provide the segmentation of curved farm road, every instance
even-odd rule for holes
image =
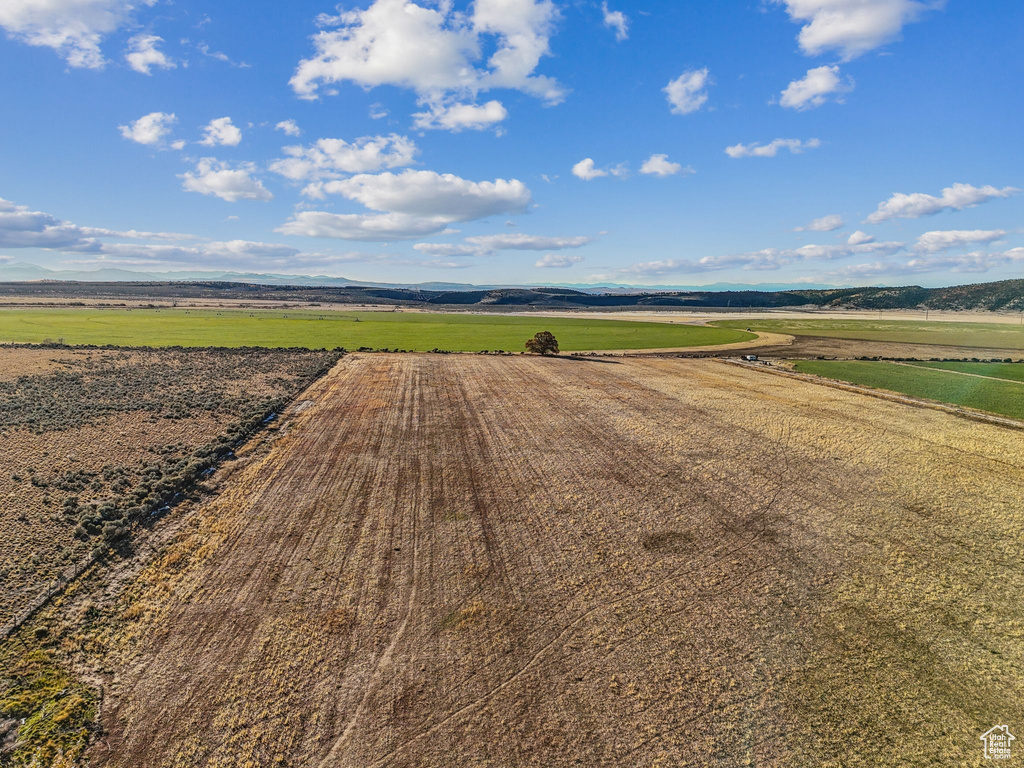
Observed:
[[[751,340],[724,344],[667,348],[629,349],[608,350],[592,352],[566,352],[566,354],[592,354],[606,356],[624,355],[629,356],[680,353],[689,353],[741,351],[762,347],[783,347],[792,345],[796,338],[790,335],[759,331],[750,331],[757,337]]]
[[[1024,721],[1023,568],[1024,448],[1018,432],[710,360],[590,360],[413,355],[351,355],[306,395],[311,401],[264,457],[238,472],[167,550],[126,592],[123,615],[105,647],[104,735],[91,752],[91,765],[124,767],[477,768],[636,766],[980,765],[979,735],[996,723]]]

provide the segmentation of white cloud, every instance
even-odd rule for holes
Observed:
[[[777,3],[784,4],[791,20],[803,23],[798,38],[801,49],[806,55],[817,55],[830,50],[838,50],[844,60],[849,60],[899,38],[903,26],[918,19],[926,10],[941,7],[945,0],[773,0]]]
[[[679,77],[670,81],[664,89],[673,114],[689,114],[697,111],[708,101],[708,95],[705,89],[710,83],[709,70],[705,68],[684,71]]]
[[[652,154],[642,165],[640,169],[640,173],[650,175],[655,175],[664,177],[681,173],[685,175],[690,175],[696,172],[690,167],[683,167],[681,164],[669,161],[666,154]]]
[[[629,276],[653,276],[669,274],[706,272],[730,269],[757,270],[777,270],[795,263],[811,261],[832,261],[867,254],[891,255],[905,249],[904,242],[882,242],[857,245],[807,245],[794,249],[764,249],[759,251],[704,257],[698,260],[671,259],[639,263],[619,270],[619,274]]]
[[[839,66],[822,66],[808,70],[804,78],[792,81],[782,93],[780,97],[780,105],[800,111],[823,105],[831,94],[834,101],[841,102],[843,95],[853,89],[853,79],[849,79],[844,83],[840,77]]]
[[[320,16],[322,30],[313,39],[316,55],[300,62],[289,84],[301,98],[317,99],[321,86],[347,81],[368,88],[386,84],[415,90],[422,104],[430,106],[447,104],[455,97],[474,96],[480,92],[498,88],[520,90],[554,104],[564,99],[564,91],[554,79],[534,73],[542,57],[549,55],[549,40],[559,13],[551,0],[475,0],[469,14],[454,11],[452,2],[438,2],[435,8],[405,0],[375,0],[368,8],[344,11],[335,16]],[[484,48],[493,51],[485,63],[479,64]]]
[[[552,237],[531,235],[519,233],[476,236],[466,238],[467,242],[488,250],[560,250],[581,247],[591,242],[592,238],[586,236],[564,237]]]
[[[441,243],[418,243],[412,246],[417,251],[431,255],[441,257],[464,257],[489,255],[491,252],[487,249],[479,246]]]
[[[61,221],[49,214],[30,210],[25,206],[17,205],[0,197],[0,248],[58,248],[80,246],[85,243],[86,236],[82,229],[70,223]]]
[[[226,54],[222,52],[212,50],[209,45],[204,42],[200,42],[196,46],[199,51],[205,56],[212,59],[226,63],[230,63],[231,61],[230,57]]]
[[[289,245],[238,240],[206,242],[187,234],[151,232],[78,226],[0,198],[0,248],[39,248],[86,255],[91,258],[64,262],[96,267],[105,266],[144,267],[197,264],[208,267],[220,265],[232,267],[290,269],[313,266],[320,267],[357,261],[399,263],[400,259],[387,254],[355,253],[323,253],[303,252]],[[107,240],[195,241],[188,243],[104,242]]]
[[[596,169],[593,158],[586,158],[576,163],[572,168],[572,173],[579,178],[585,180],[590,180],[608,175],[608,171]]]
[[[587,181],[611,175],[618,177],[624,177],[629,174],[625,164],[620,164],[602,169],[596,168],[592,158],[586,158],[576,163],[572,168],[572,173],[579,178]]]
[[[0,248],[33,248],[64,249],[82,252],[94,252],[102,247],[96,238],[177,240],[190,239],[190,235],[88,227],[81,227],[59,219],[47,213],[31,210],[25,206],[0,198]]]
[[[208,268],[217,267],[235,269],[269,269],[280,272],[295,273],[299,270],[325,270],[339,265],[357,262],[390,264],[413,263],[390,254],[350,252],[336,253],[305,252],[289,246],[236,240],[222,243],[208,243],[188,248],[153,245],[107,245],[92,258],[64,262],[83,266],[100,267],[119,266],[125,268],[165,268],[198,265]]]
[[[628,38],[628,31],[629,21],[625,14],[620,11],[611,11],[607,2],[602,2],[602,9],[605,27],[615,30],[615,36],[617,41],[621,42]]]
[[[429,105],[427,110],[413,115],[415,127],[422,129],[442,129],[459,132],[465,129],[482,130],[489,128],[504,120],[508,113],[504,106],[498,100],[492,100],[482,105],[466,103],[438,104]]]
[[[103,253],[120,258],[132,257],[160,262],[179,263],[237,263],[250,264],[254,262],[265,264],[271,263],[281,265],[287,264],[301,252],[297,249],[286,245],[240,240],[216,241],[193,245],[109,244],[104,247]]]
[[[209,58],[226,63],[233,67],[243,69],[250,68],[251,65],[243,61],[235,61],[224,52],[212,50],[207,43],[200,41],[195,46],[200,53]]]
[[[806,226],[796,227],[794,231],[804,231],[827,232],[836,230],[844,226],[844,222],[842,216],[838,214],[831,214],[815,219]]]
[[[536,262],[534,266],[540,268],[567,268],[584,260],[582,256],[567,254],[562,254],[548,253]]]
[[[848,245],[861,245],[874,242],[875,238],[874,236],[859,230],[857,230],[850,235],[847,241]]]
[[[140,144],[150,146],[159,146],[165,137],[171,133],[172,126],[178,121],[174,113],[154,112],[143,116],[129,124],[118,126],[123,137]]]
[[[439,243],[419,243],[413,246],[415,250],[435,256],[446,257],[488,256],[498,251],[507,250],[535,251],[573,249],[581,247],[591,242],[592,238],[584,236],[570,237],[553,237],[511,233],[505,234],[475,236],[466,238],[464,244]]]
[[[321,138],[309,146],[285,146],[282,151],[288,156],[270,163],[270,170],[295,181],[310,181],[336,177],[340,174],[357,173],[407,166],[413,162],[418,150],[414,142],[409,138],[395,134],[360,137],[350,143],[342,139]]]
[[[532,201],[530,190],[517,179],[473,182],[454,175],[422,170],[407,170],[401,173],[360,174],[346,179],[327,182],[317,186],[323,193],[338,194],[356,201],[373,210],[422,217],[437,217],[449,222],[474,220],[493,215],[522,213],[527,210]]]
[[[304,211],[296,214],[276,231],[282,234],[312,237],[384,242],[396,240],[413,239],[445,232],[447,228],[447,220],[440,218],[430,218],[391,213],[369,215],[347,214],[336,214],[319,211]]]
[[[312,195],[337,194],[360,203],[370,210],[381,212],[372,214],[336,214],[320,211],[300,212],[276,231],[283,233],[319,237],[381,241],[418,238],[439,233],[451,233],[448,224],[484,218],[493,215],[525,212],[532,202],[531,192],[523,183],[515,179],[474,182],[454,175],[425,171],[407,170],[401,173],[360,174],[346,179],[311,184]]]
[[[322,30],[313,37],[316,56],[300,62],[289,84],[301,98],[317,98],[320,85],[350,81],[367,88],[387,84],[410,88],[421,94],[470,89],[479,75],[469,61],[479,55],[476,35],[464,27],[448,26],[447,8],[433,9],[402,0],[376,0],[368,8],[345,11],[334,17],[323,16],[318,20],[322,27],[340,27],[334,30]]]
[[[497,49],[488,60],[488,71],[479,78],[482,89],[503,88],[520,90],[543,99],[550,104],[562,102],[565,93],[556,81],[548,77],[532,75],[541,58],[549,54],[549,39],[554,31],[554,25],[559,16],[556,6],[549,0],[474,0],[472,24],[477,35],[494,35],[497,39]]]
[[[944,231],[930,231],[923,234],[919,237],[914,247],[915,251],[926,253],[935,253],[954,248],[982,244],[987,244],[1001,239],[1007,235],[1006,230],[948,230]]]
[[[232,122],[231,117],[222,117],[210,121],[204,128],[204,137],[199,143],[205,146],[236,146],[241,142],[242,133]]]
[[[269,201],[273,196],[263,185],[261,181],[251,176],[256,167],[246,162],[235,169],[212,158],[201,158],[198,163],[194,172],[187,172],[179,176],[183,181],[183,189],[207,195],[214,195],[230,203],[245,199],[250,200]]]
[[[130,0],[3,0],[0,4],[0,27],[4,28],[10,37],[33,46],[50,47],[64,57],[70,67],[100,69],[106,64],[100,48],[102,38],[130,21],[131,11],[141,3]],[[141,4],[152,5],[155,0],[142,0]]]
[[[275,130],[280,130],[289,136],[296,137],[301,134],[301,130],[295,120],[291,119],[278,122],[275,126]]]
[[[905,249],[905,244],[901,242],[886,241],[888,242],[873,242],[856,245],[806,245],[795,249],[779,251],[783,258],[795,257],[794,260],[832,260],[845,258],[856,255],[871,254],[878,254],[891,255]]]
[[[999,198],[1006,198],[1020,191],[1018,188],[1006,187],[999,189],[993,186],[975,187],[969,184],[955,183],[950,187],[944,188],[941,195],[937,197],[923,193],[895,193],[887,200],[879,204],[878,209],[866,219],[871,223],[877,223],[896,218],[918,218],[935,214],[947,210],[960,210]]]
[[[726,148],[725,153],[732,158],[757,157],[775,157],[780,149],[787,149],[793,154],[800,154],[805,150],[820,147],[821,143],[819,139],[814,138],[804,141],[793,139],[776,139],[766,145],[755,143],[747,145],[740,143]]]
[[[323,270],[339,265],[357,262],[395,264],[403,263],[402,259],[390,254],[351,252],[332,253],[316,252],[305,252],[293,247],[279,244],[237,240],[202,243],[186,246],[173,246],[154,244],[104,244],[92,258],[69,262],[80,265],[98,267],[149,268],[200,265],[206,268],[217,267],[235,269],[272,269],[277,272],[294,272],[298,270]]]
[[[177,68],[177,63],[157,49],[156,45],[163,42],[163,38],[153,35],[136,35],[128,41],[129,47],[125,54],[125,59],[134,71],[150,76],[152,66],[164,69]]]
[[[1024,262],[1024,248],[1018,247],[1006,251],[993,253],[979,251],[970,253],[939,256],[917,257],[904,262],[886,262],[880,261],[846,266],[832,273],[835,277],[850,279],[871,279],[884,276],[895,277],[915,274],[939,272],[970,273],[983,273],[997,268],[1011,266],[1016,267]]]
[[[168,240],[184,240],[197,239],[193,235],[178,233],[167,233],[132,230],[115,230],[107,228],[85,227],[79,227],[82,234],[87,237],[103,237],[117,239],[145,239]]]
[[[462,269],[471,266],[470,262],[462,261],[445,261],[438,259],[420,262],[416,265],[419,266],[435,269]]]
[[[291,264],[300,252],[288,246],[240,240],[234,240],[223,242],[214,242],[202,245],[203,259],[213,258],[225,261],[239,261],[245,263],[255,260],[262,263]]]

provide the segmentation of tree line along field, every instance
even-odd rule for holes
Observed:
[[[795,371],[813,374],[854,384],[878,388],[917,397],[966,407],[1024,420],[1024,363],[992,363],[857,361],[805,360],[793,362]]]
[[[132,527],[152,519],[189,492],[193,485],[266,417],[333,364],[338,353],[303,350],[214,349],[186,350],[35,348],[0,346],[0,595],[0,628],[33,602],[61,572],[109,549],[130,550]]]
[[[1005,323],[888,320],[884,319],[774,318],[770,317],[715,321],[710,324],[720,328],[744,328],[795,335],[858,340],[1014,350],[1024,350],[1024,325]]]
[[[46,738],[88,766],[375,768],[743,765],[774,766],[982,765],[978,736],[994,724],[1024,719],[1024,665],[1021,548],[1024,544],[1024,448],[1013,430],[711,360],[605,360],[516,357],[353,354],[308,390],[267,449],[225,481],[221,493],[198,507],[167,546],[111,579],[96,570],[0,648],[0,665],[14,671],[0,706],[18,696],[36,705],[19,764]]]
[[[714,345],[754,339],[754,335],[740,330],[691,325],[604,320],[450,313],[356,312],[330,310],[319,312],[158,309],[154,310],[70,309],[22,310],[0,310],[0,341],[28,342],[61,341],[70,344],[149,346],[240,346],[372,349],[473,352],[502,350],[520,352],[526,340],[543,329],[554,333],[564,351],[665,348]]]

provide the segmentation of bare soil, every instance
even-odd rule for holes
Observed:
[[[928,360],[932,358],[947,359],[977,358],[982,359],[1024,359],[1024,354],[1021,350],[891,342],[852,340],[825,337],[795,336],[790,344],[766,344],[756,351],[760,356],[791,358],[824,356],[838,358],[874,357],[906,358]],[[759,331],[759,336],[765,335]]]
[[[793,342],[795,337],[789,335],[760,331],[756,331],[756,338],[750,340],[723,344],[708,345],[697,347],[685,347],[611,350],[583,353],[593,355],[616,356],[663,355],[678,353],[684,353],[688,356],[704,356],[713,353],[717,356],[727,353],[737,354],[755,348],[770,348],[774,351],[783,348],[788,348]]]
[[[154,563],[125,591],[113,620],[91,647],[104,679],[103,734],[91,750],[91,766],[455,767],[460,766],[918,766],[983,764],[979,735],[994,724],[1024,722],[1024,567],[1024,444],[1018,432],[710,360],[584,360],[413,355],[352,355],[302,397],[308,401],[268,452],[237,472]]]

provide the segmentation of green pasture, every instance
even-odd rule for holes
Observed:
[[[1008,323],[983,323],[873,319],[851,319],[803,318],[787,319],[766,317],[754,319],[714,321],[712,325],[722,328],[746,328],[802,336],[811,336],[884,342],[900,342],[967,347],[1024,350],[1024,325]]]
[[[1024,365],[953,364],[960,367],[953,369],[943,369],[934,364],[917,364],[911,365],[888,362],[860,361],[830,361],[808,360],[794,363],[795,370],[855,384],[888,390],[912,396],[976,409],[1024,420],[1024,382],[1006,381],[988,377],[996,374],[983,371],[998,371],[1000,378],[1014,378],[1020,380],[1024,371]],[[1005,375],[1007,367],[1014,369],[1011,375]],[[975,377],[961,374],[965,372],[976,373]]]
[[[64,309],[0,310],[0,342],[60,342],[76,345],[275,347],[400,349],[426,352],[435,348],[447,351],[523,351],[525,341],[539,331],[548,330],[555,334],[563,351],[575,351],[703,346],[750,340],[755,335],[732,329],[676,324],[623,321],[472,314],[392,312],[303,311],[148,309]]]
[[[1007,380],[1024,382],[1024,364],[1014,363],[937,362],[915,362],[912,365],[933,369],[937,369]]]

